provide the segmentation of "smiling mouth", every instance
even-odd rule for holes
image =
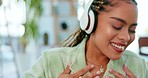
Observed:
[[[110,44],[114,47],[112,48],[118,52],[123,52],[125,49],[125,45],[115,44],[117,43],[112,43]]]

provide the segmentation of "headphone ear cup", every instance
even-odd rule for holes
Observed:
[[[87,28],[85,30],[86,33],[89,34],[93,31],[95,20],[95,16],[93,11],[91,10],[90,9],[88,16],[89,21],[88,22]]]
[[[88,25],[89,19],[88,15],[89,15],[87,10],[84,10],[82,17],[81,15],[80,23],[80,27],[82,30],[86,30],[86,29]]]
[[[94,16],[92,17],[93,14],[93,12],[90,10],[90,7],[93,1],[93,0],[89,0],[89,2],[87,2],[87,4],[85,5],[85,8],[83,13],[80,19],[80,28],[85,31],[86,33],[89,33],[90,32],[90,30],[88,30],[90,28],[90,25],[89,24],[90,24],[90,22],[93,23],[90,21],[91,18],[94,18]],[[94,19],[92,21],[94,21]],[[92,27],[91,28],[92,28]]]

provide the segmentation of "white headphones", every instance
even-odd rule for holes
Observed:
[[[94,27],[95,19],[94,12],[90,9],[91,3],[92,5],[93,0],[89,0],[89,2],[87,3],[83,13],[80,19],[80,28],[86,32],[88,34],[90,34],[92,31]]]

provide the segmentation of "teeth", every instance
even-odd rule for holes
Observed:
[[[111,43],[113,46],[119,49],[124,50],[125,48],[125,46],[118,45],[113,43]]]

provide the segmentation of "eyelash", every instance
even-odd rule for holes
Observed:
[[[119,27],[113,26],[114,29],[119,30],[123,28],[121,27]],[[130,30],[129,28],[129,32],[132,33],[136,33],[136,31],[134,30]]]
[[[114,29],[119,30],[123,27],[119,27],[113,26]]]
[[[129,32],[134,33],[136,33],[135,29],[137,28],[134,26],[132,27],[130,27]]]
[[[129,32],[133,33],[137,33],[136,32],[135,30],[129,30]]]

